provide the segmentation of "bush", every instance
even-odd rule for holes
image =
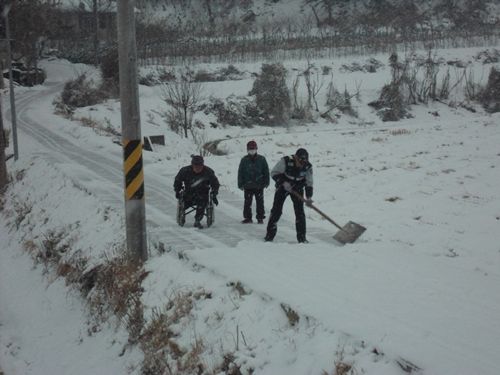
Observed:
[[[258,115],[258,111],[256,111],[251,102],[245,97],[238,97],[234,95],[230,95],[225,101],[217,98],[210,98],[210,102],[205,108],[204,112],[207,114],[213,113],[217,118],[217,122],[223,125],[248,127],[252,125],[252,123],[259,122]]]
[[[383,87],[378,100],[368,104],[378,110],[378,115],[385,121],[397,121],[403,118],[411,117],[408,111],[409,105],[422,103],[426,104],[431,100],[443,100],[448,98],[450,93],[450,77],[449,70],[443,75],[439,83],[438,79],[439,67],[443,62],[432,55],[432,51],[429,50],[426,58],[415,56],[411,60],[407,58],[403,63],[399,62],[397,54],[393,53],[389,58],[389,62],[392,78],[391,82]],[[474,92],[475,86],[469,84],[466,89],[469,96],[475,96]]]
[[[183,133],[181,131],[183,128],[184,123],[184,119],[183,115],[180,111],[175,109],[171,109],[166,112],[166,120],[167,124],[171,130],[175,133],[179,133],[179,134]]]
[[[75,79],[66,82],[60,97],[54,101],[57,110],[68,115],[71,115],[75,108],[83,107],[98,104],[107,98],[107,94],[100,89],[93,86],[93,82],[87,79],[86,74],[82,74]]]
[[[166,68],[162,66],[152,71],[149,70],[139,75],[139,84],[147,86],[153,86],[158,85],[163,83],[175,81],[176,79],[175,73],[166,69]]]
[[[138,81],[139,84],[142,85],[151,87],[159,83],[157,79],[155,78],[154,74],[150,72],[145,75],[140,75]]]
[[[280,62],[275,64],[263,64],[261,68],[261,72],[254,82],[252,90],[249,93],[249,95],[255,95],[257,107],[263,117],[264,123],[268,125],[280,125],[285,123],[288,117],[291,105],[289,93],[286,83],[286,70]]]
[[[488,82],[484,91],[481,96],[481,103],[486,111],[490,113],[500,112],[500,72],[493,67],[492,67],[489,75]]]
[[[379,99],[375,101],[368,104],[378,110],[378,113],[382,120],[383,121],[397,121],[401,119],[409,116],[406,107],[403,97],[400,91],[400,85],[396,82],[392,82],[385,85],[382,89]]]
[[[240,72],[237,68],[232,65],[229,65],[225,68],[221,68],[213,72],[209,72],[205,70],[199,70],[194,74],[193,81],[198,82],[216,82],[232,80],[241,80],[244,73]]]
[[[351,100],[352,95],[347,91],[347,87],[344,91],[344,93],[340,93],[332,83],[330,83],[327,93],[326,98],[326,106],[332,109],[336,109],[344,114],[351,115],[349,116],[357,117],[357,112],[353,109],[352,105]]]

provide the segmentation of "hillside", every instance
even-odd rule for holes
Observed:
[[[210,0],[175,1],[163,0],[143,0],[136,3],[144,14],[144,18],[153,17],[166,19],[168,25],[176,25],[192,31],[210,30],[221,33],[225,31],[232,33],[260,32],[262,28],[284,31],[301,31],[324,27],[330,27],[341,32],[353,32],[360,27],[422,28],[436,27],[462,29],[471,29],[482,24],[499,24],[500,2],[496,0],[487,1],[445,0],[419,0],[415,1],[399,0],[370,1],[358,0],[349,1],[339,0],[250,0],[244,1]]]
[[[54,104],[66,82],[82,72],[99,81],[99,74],[93,67],[55,59],[41,63],[49,75],[46,84],[32,88],[16,87],[20,149],[20,160],[7,162],[12,181],[0,202],[0,366],[6,375],[161,374],[299,375],[306,374],[432,375],[499,374],[498,357],[500,272],[498,234],[500,222],[499,113],[488,113],[477,101],[468,99],[467,89],[484,86],[498,52],[493,48],[433,50],[440,84],[449,68],[452,88],[448,98],[408,106],[409,116],[386,123],[370,105],[393,74],[386,54],[282,62],[291,78],[299,77],[297,102],[307,98],[303,72],[310,67],[320,78],[331,79],[341,91],[360,92],[351,98],[351,112],[334,111],[330,117],[315,115],[308,121],[293,118],[283,126],[222,124],[214,111],[197,111],[194,115],[195,126],[187,138],[170,127],[161,85],[154,80],[168,67],[141,67],[140,103],[143,136],[165,135],[165,145],[155,145],[153,152],[143,152],[144,161],[149,260],[143,264],[130,264],[124,255],[123,150],[115,135],[121,130],[120,105],[116,99],[76,109],[68,119],[55,112]],[[292,203],[287,199],[274,243],[264,242],[265,224],[241,224],[243,195],[237,186],[237,168],[248,141],[254,139],[272,168],[280,158],[305,146],[314,167],[314,203],[341,224],[352,220],[369,228],[356,243],[342,246],[331,238],[337,229],[312,210],[306,211],[308,244],[297,244]],[[222,155],[206,154],[205,163],[216,171],[221,184],[214,226],[197,230],[190,214],[184,227],[177,226],[173,179],[180,168],[190,163],[190,154],[202,151],[204,141],[218,140]],[[204,108],[238,108],[238,98],[244,103],[263,65],[249,62],[234,66],[224,80],[204,81]],[[229,70],[227,64],[202,64],[189,67],[205,77]],[[319,110],[326,111],[329,86],[327,80],[317,94]],[[273,203],[275,185],[265,190],[266,214]],[[412,51],[415,62],[426,61],[430,51]],[[10,112],[6,112],[6,125],[10,128]],[[460,79],[467,72],[470,81]]]

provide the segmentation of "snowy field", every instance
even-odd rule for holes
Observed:
[[[147,318],[181,293],[199,292],[208,297],[195,300],[192,310],[173,327],[179,347],[188,349],[202,342],[200,358],[207,373],[216,373],[223,355],[231,353],[242,374],[334,374],[336,362],[351,364],[351,374],[393,375],[411,372],[429,375],[499,375],[500,300],[500,114],[488,114],[473,103],[476,112],[439,103],[411,107],[413,118],[383,123],[366,103],[376,99],[382,85],[391,79],[386,55],[374,56],[385,64],[375,73],[344,71],[341,67],[357,60],[314,61],[316,67],[331,66],[336,87],[353,92],[360,83],[360,100],[352,99],[358,118],[342,115],[334,124],[321,119],[311,124],[290,123],[287,127],[209,127],[212,118],[197,113],[198,119],[208,125],[197,133],[205,141],[224,139],[219,145],[226,155],[205,157],[206,164],[214,169],[222,185],[214,226],[201,230],[192,228],[192,215],[182,229],[176,225],[173,178],[199,146],[169,131],[161,115],[165,108],[160,87],[139,87],[143,136],[165,134],[166,144],[144,153],[146,201],[150,253],[142,298]],[[97,324],[90,315],[84,299],[42,264],[34,264],[25,250],[43,242],[52,233],[62,233],[61,243],[69,245],[64,258],[86,257],[89,268],[116,254],[124,240],[122,171],[122,151],[114,137],[54,115],[52,103],[66,79],[91,68],[47,60],[48,79],[44,86],[17,90],[20,161],[9,160],[8,169],[13,178],[0,214],[0,366],[6,374],[140,374],[141,352],[127,343],[127,332],[113,320]],[[287,200],[274,243],[264,243],[265,225],[242,225],[243,194],[237,188],[237,168],[248,141],[254,139],[271,167],[283,156],[293,154],[299,146],[308,149],[314,169],[314,203],[341,225],[352,220],[368,228],[356,243],[342,246],[331,238],[337,229],[311,209],[306,211],[309,244],[296,244],[292,204]],[[253,84],[252,74],[260,71],[259,63],[236,67],[247,73],[242,80],[204,84],[204,96],[247,95]],[[111,100],[104,104],[78,110],[75,115],[120,130],[119,102]],[[436,51],[440,58],[469,62],[477,80],[484,85],[491,65],[473,59],[482,49]],[[305,61],[287,61],[287,69],[306,69]],[[265,191],[267,216],[272,203],[274,186]],[[463,90],[458,88],[449,101],[463,102]],[[299,320],[292,325],[285,309],[296,311]],[[7,94],[2,95],[4,111],[8,106]],[[325,85],[318,100],[324,105]],[[167,251],[158,252],[160,242]],[[218,66],[202,66],[213,71]]]

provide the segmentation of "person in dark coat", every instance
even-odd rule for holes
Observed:
[[[304,202],[298,197],[291,193],[292,191],[297,193],[303,197],[305,191],[305,200],[307,205],[312,204],[313,186],[313,170],[312,166],[309,162],[309,153],[303,148],[299,148],[294,155],[282,157],[271,171],[271,176],[276,183],[276,190],[273,205],[267,227],[267,232],[265,237],[265,241],[273,241],[277,231],[277,224],[282,214],[283,203],[289,194],[294,206],[297,241],[300,243],[307,243],[306,234],[306,222],[304,210]]]
[[[270,180],[268,164],[264,156],[257,154],[257,143],[252,140],[247,143],[247,154],[241,159],[238,170],[238,188],[244,191],[244,198],[243,219],[242,223],[252,223],[252,204],[253,198],[255,195],[256,207],[256,218],[258,223],[262,224],[265,217],[264,200],[264,188],[268,188]]]
[[[204,213],[209,201],[209,193],[211,188],[212,200],[215,205],[218,205],[217,195],[219,190],[220,184],[213,170],[207,166],[205,166],[203,157],[199,155],[192,155],[191,165],[187,166],[181,168],[175,178],[174,185],[175,195],[177,199],[183,198],[186,207],[196,205],[195,221],[194,226],[198,228],[202,228],[201,220],[203,219]]]

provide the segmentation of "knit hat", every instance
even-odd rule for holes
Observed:
[[[251,150],[259,148],[257,146],[257,143],[253,140],[252,140],[247,143],[247,150]]]
[[[200,155],[193,155],[192,157],[191,164],[194,165],[204,165],[204,160],[202,156]]]
[[[297,158],[303,161],[308,161],[309,155],[306,149],[302,148],[299,148],[296,152],[295,154]]]

